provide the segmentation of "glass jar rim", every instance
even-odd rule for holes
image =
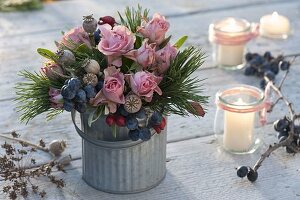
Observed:
[[[264,108],[264,104],[265,96],[263,91],[253,86],[241,84],[236,85],[232,86],[229,88],[223,89],[217,92],[216,97],[216,104],[224,110],[227,110],[233,112],[245,113],[250,112],[255,112],[260,110]],[[222,96],[236,93],[239,91],[245,91],[245,90],[254,96],[257,100],[253,102],[244,105],[232,103],[229,102]]]
[[[232,32],[222,30],[220,26],[219,28],[218,25],[220,25],[221,22],[228,20],[234,20],[240,23],[243,23],[244,25],[244,26],[243,30],[234,32],[235,34],[239,34],[240,32],[240,34],[249,32],[251,30],[251,26],[250,21],[249,23],[246,19],[240,18],[227,17],[227,18],[222,19],[214,21],[213,24],[213,28],[215,32],[218,32],[224,34],[232,34]]]

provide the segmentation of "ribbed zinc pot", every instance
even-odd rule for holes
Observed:
[[[72,119],[76,130],[82,138],[82,176],[84,181],[89,185],[99,190],[106,192],[120,194],[136,193],[148,190],[156,186],[164,179],[166,172],[166,129],[159,134],[155,134],[153,133],[151,139],[147,141],[131,141],[128,137],[128,129],[124,127],[117,127],[117,136],[115,139],[112,135],[112,129],[105,123],[105,117],[101,117],[90,126],[88,124],[88,113],[81,114],[81,129],[75,124],[75,112],[72,112]]]

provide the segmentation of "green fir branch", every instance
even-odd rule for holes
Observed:
[[[126,7],[125,12],[125,20],[119,12],[118,13],[120,18],[121,24],[127,27],[131,30],[131,32],[135,33],[137,31],[137,27],[142,25],[141,24],[143,19],[147,20],[148,19],[148,15],[149,11],[148,9],[144,9],[144,11],[140,5],[138,5],[137,9],[128,7]]]
[[[32,119],[38,115],[42,113],[47,112],[47,119],[51,119],[58,114],[62,112],[62,110],[54,109],[50,107],[49,92],[49,87],[57,88],[61,88],[63,84],[63,81],[53,80],[48,79],[46,76],[40,73],[32,73],[28,71],[24,70],[18,74],[27,80],[27,82],[21,82],[17,83],[15,87],[17,96],[15,100],[19,104],[16,111],[21,112],[20,121],[27,123]]]
[[[154,94],[152,102],[148,106],[153,110],[163,112],[166,114],[172,113],[184,116],[191,114],[195,115],[194,109],[189,102],[197,102],[204,106],[207,104],[208,96],[202,96],[201,93],[203,92],[202,87],[202,81],[196,77],[194,78],[190,77],[192,73],[196,71],[203,64],[205,56],[200,50],[194,47],[190,47],[178,53],[175,59],[171,64],[162,81],[159,86],[162,91],[162,95]]]

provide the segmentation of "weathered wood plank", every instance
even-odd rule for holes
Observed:
[[[244,179],[238,178],[234,168],[240,165],[252,165],[259,156],[259,152],[249,155],[232,155],[221,150],[213,136],[199,138],[173,143],[167,145],[167,156],[168,158],[166,179],[157,187],[149,191],[138,194],[126,195],[116,195],[104,193],[96,190],[88,186],[81,178],[81,160],[74,161],[67,169],[67,174],[60,175],[65,179],[67,186],[61,191],[50,184],[43,181],[39,184],[41,188],[46,188],[48,195],[46,199],[111,199],[128,199],[132,200],[143,199],[180,199],[184,200],[207,199],[237,199],[241,200],[254,199],[299,199],[299,155],[292,156],[287,154],[283,149],[278,150],[268,158],[259,171],[259,178],[257,182],[253,184]],[[264,135],[266,145],[260,151],[264,150],[268,143],[276,141],[276,137],[273,133]],[[272,132],[273,127],[269,126],[265,129]],[[32,195],[29,199],[35,199]]]

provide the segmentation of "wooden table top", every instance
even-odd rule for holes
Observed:
[[[73,158],[71,165],[66,167],[67,173],[60,176],[65,179],[66,187],[61,190],[46,181],[40,181],[40,187],[46,189],[47,195],[46,199],[72,199],[76,200],[109,199],[167,199],[193,200],[198,199],[286,199],[291,200],[300,198],[300,162],[299,155],[288,155],[284,149],[279,149],[265,161],[259,171],[259,179],[254,183],[237,177],[235,167],[242,165],[253,165],[267,145],[278,140],[271,123],[278,118],[283,116],[288,112],[282,104],[278,105],[268,119],[268,123],[264,128],[264,144],[256,153],[249,155],[233,155],[222,151],[213,134],[213,124],[216,108],[214,104],[215,94],[218,90],[232,84],[240,83],[253,85],[259,87],[259,80],[255,77],[247,77],[243,75],[243,71],[225,71],[213,66],[211,56],[211,46],[208,40],[208,25],[214,20],[229,16],[244,18],[252,22],[258,22],[260,17],[275,11],[286,16],[290,19],[293,30],[293,34],[286,40],[275,40],[259,37],[247,45],[247,49],[252,52],[264,53],[267,49],[276,55],[281,53],[285,54],[300,53],[300,0],[242,0],[238,1],[232,0],[212,1],[195,0],[133,1],[122,0],[116,1],[92,0],[66,0],[46,4],[43,10],[31,12],[0,13],[0,133],[6,133],[15,129],[24,139],[35,142],[42,138],[47,142],[57,139],[63,139],[67,141],[68,147],[64,154],[71,154]],[[122,11],[126,5],[134,7],[138,3],[152,12],[158,12],[167,16],[171,24],[170,31],[174,40],[183,35],[189,35],[187,44],[199,46],[207,53],[208,57],[202,69],[198,71],[193,75],[206,79],[205,84],[205,94],[210,96],[207,115],[203,118],[199,119],[191,117],[170,116],[168,124],[167,167],[167,174],[165,179],[160,185],[153,189],[142,193],[129,195],[114,195],[98,191],[88,186],[81,178],[81,139],[77,134],[71,122],[70,114],[65,112],[51,121],[45,122],[45,116],[38,116],[27,125],[19,123],[14,100],[15,96],[14,84],[23,79],[16,75],[19,70],[26,69],[32,71],[40,69],[43,60],[35,51],[39,47],[55,49],[54,40],[60,40],[60,31],[65,31],[74,26],[80,25],[83,15],[93,13],[95,17],[114,14],[117,18],[117,10]],[[294,104],[297,111],[300,112],[300,80],[300,60],[292,66],[291,72],[284,86],[284,92]],[[41,153],[41,161],[48,161],[50,157]],[[0,200],[8,198],[0,190]],[[28,199],[39,199],[35,196],[31,195]],[[6,183],[0,179],[0,186]],[[280,81],[281,74],[276,78]]]

